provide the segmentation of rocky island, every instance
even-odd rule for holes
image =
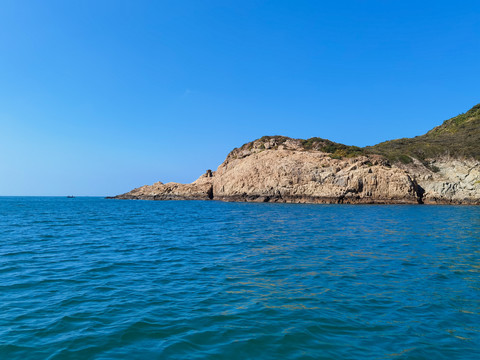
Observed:
[[[206,200],[307,203],[392,204],[480,204],[480,103],[467,112],[446,121],[422,136],[394,140],[363,148],[336,143],[322,138],[297,139],[281,136],[265,136],[232,150],[216,171],[209,170],[191,184],[167,183],[158,182],[152,185],[146,185],[113,198],[119,199],[172,200]]]

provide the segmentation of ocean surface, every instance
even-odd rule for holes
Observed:
[[[476,359],[480,359],[480,207],[460,206],[425,206],[323,205],[233,203],[199,201],[165,202],[110,200],[100,198],[4,197],[0,199],[0,359]]]

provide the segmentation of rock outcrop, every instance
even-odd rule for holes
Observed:
[[[467,112],[451,119],[424,135],[410,139],[399,139],[365,148],[344,145],[320,138],[312,138],[307,140],[295,139],[281,136],[263,137],[233,150],[215,172],[209,170],[192,184],[166,183],[158,182],[150,186],[143,186],[114,198],[122,199],[175,200],[207,200],[273,202],[320,203],[440,204],[480,204],[480,104]]]
[[[381,157],[373,156],[363,156],[347,159],[333,159],[326,153],[315,151],[268,149],[248,156],[237,158],[231,157],[221,164],[215,173],[213,185],[214,198],[227,201],[263,201],[286,202],[319,203],[415,203],[419,201],[417,194],[417,184],[405,170],[392,168]]]
[[[213,199],[213,188],[212,181],[203,176],[195,182],[191,184],[168,183],[164,185],[162,182],[158,182],[152,185],[146,185],[135,189],[125,194],[116,196],[117,199],[133,199],[156,200],[209,200]]]
[[[443,157],[436,159],[428,159],[427,162],[428,167],[416,159],[410,164],[406,165],[398,164],[398,166],[408,172],[419,185],[423,194],[421,195],[424,203],[429,204],[480,204],[480,162],[473,159],[464,159]]]
[[[437,190],[439,176],[420,164],[413,174],[409,169],[391,165],[384,157],[377,155],[363,155],[349,158],[337,159],[322,151],[302,148],[300,140],[273,137],[257,140],[231,152],[215,172],[208,171],[193,183],[189,184],[168,183],[164,184],[160,182],[135,189],[125,194],[115,197],[119,199],[177,200],[193,199],[200,200],[211,199],[229,201],[282,202],[309,203],[354,203],[415,204],[424,202],[424,194],[428,194],[429,202],[442,201],[451,194],[450,190]],[[417,181],[426,179],[422,186]],[[469,181],[475,179],[475,175],[470,175]],[[441,191],[446,195],[440,197]]]

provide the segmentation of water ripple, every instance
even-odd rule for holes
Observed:
[[[478,359],[480,353],[480,208],[443,206],[355,206],[220,203],[216,202],[168,202],[112,201],[96,198],[0,198],[0,359],[170,359],[279,359],[360,359]]]

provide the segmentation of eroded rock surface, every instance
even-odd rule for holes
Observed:
[[[403,165],[398,165],[407,171],[423,190],[423,202],[427,204],[480,204],[480,162],[473,159],[458,159],[446,157],[436,159],[428,159],[428,168],[415,158],[413,164]]]
[[[265,136],[233,150],[215,172],[209,170],[192,184],[160,183],[135,189],[125,194],[115,197],[119,199],[148,199],[159,200],[212,199],[228,201],[252,201],[330,203],[393,203],[462,204],[480,204],[480,103],[468,111],[444,122],[424,135],[408,139],[398,139],[363,148],[336,143],[322,138],[296,139],[280,136]]]
[[[407,172],[401,169],[392,168],[380,157],[372,156],[368,157],[364,156],[345,160],[333,159],[327,154],[318,151],[280,150],[266,150],[240,158],[232,158],[220,165],[216,172],[213,189],[214,198],[222,200],[326,203],[418,203],[417,186]]]
[[[281,144],[271,140],[262,141],[258,140],[231,152],[215,172],[209,171],[191,184],[163,183],[159,182],[149,186],[144,186],[115,197],[121,199],[147,199],[156,200],[213,199],[227,201],[254,201],[318,203],[418,203],[423,201],[421,188],[417,183],[418,176],[412,176],[407,169],[392,166],[382,156],[374,155],[340,159],[333,158],[328,154],[319,150],[302,148],[296,139],[289,139]]]

